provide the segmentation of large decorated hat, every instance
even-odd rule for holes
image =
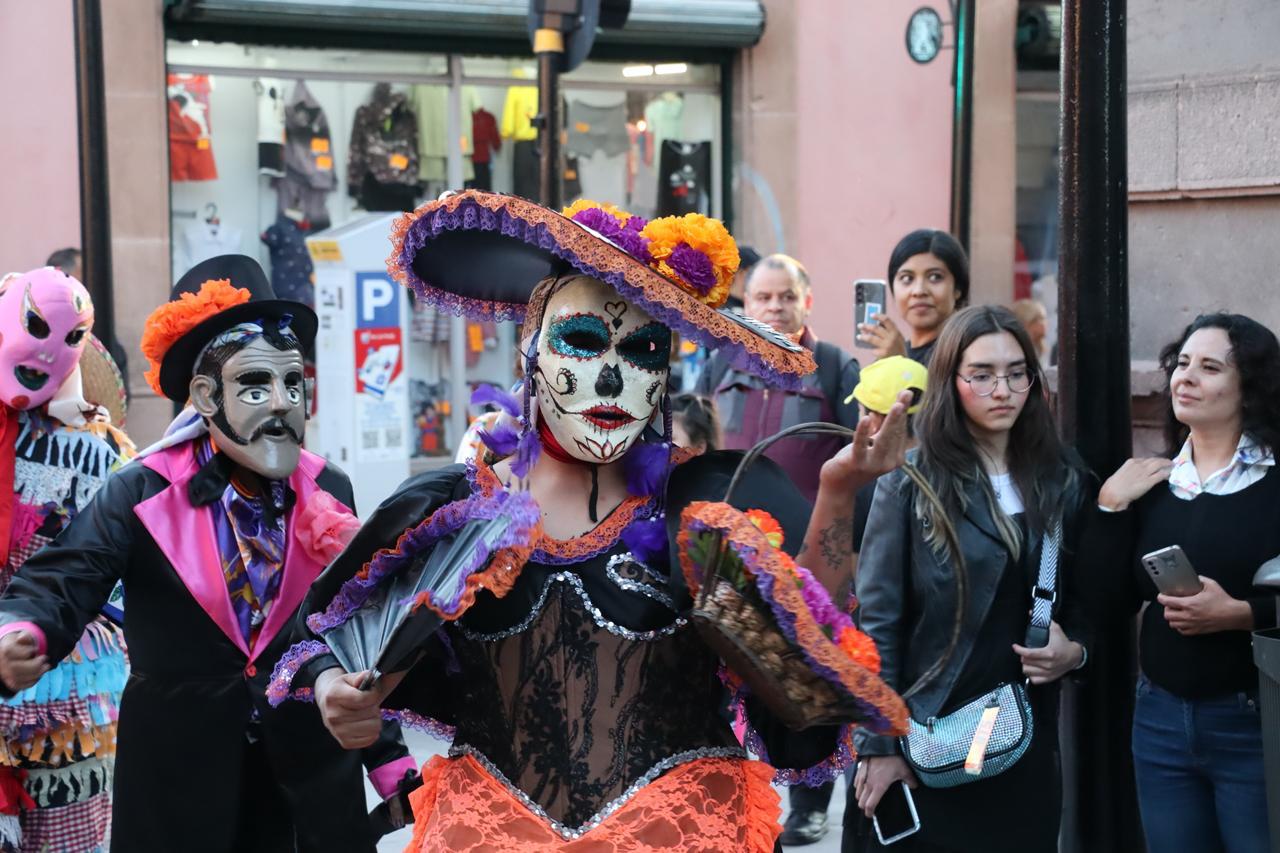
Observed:
[[[178,402],[187,401],[193,371],[201,352],[219,334],[241,324],[273,322],[290,329],[309,354],[312,350],[318,323],[314,310],[303,303],[277,299],[269,281],[257,261],[244,255],[223,255],[200,262],[180,278],[173,290],[171,301],[157,308],[146,321],[141,348],[150,365],[145,377],[154,391]]]
[[[474,318],[523,321],[536,285],[545,278],[576,271],[601,281],[685,338],[727,354],[733,367],[788,386],[815,368],[810,352],[766,325],[723,309],[739,260],[737,246],[721,222],[698,214],[645,220],[606,204],[581,200],[559,213],[515,196],[470,190],[446,195],[400,217],[394,226],[388,268],[395,278],[429,304]]]

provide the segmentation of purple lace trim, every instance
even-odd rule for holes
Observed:
[[[309,688],[292,690],[292,683],[297,673],[307,662],[332,652],[325,643],[315,640],[307,640],[294,645],[280,658],[273,670],[266,692],[268,700],[272,707],[277,707],[289,698],[301,701],[314,701],[313,691]]]
[[[457,530],[471,519],[492,519],[501,514],[511,514],[516,522],[503,538],[506,543],[498,547],[506,547],[528,541],[540,516],[536,506],[527,494],[499,492],[489,499],[479,494],[444,505],[402,536],[394,548],[377,552],[363,569],[345,583],[324,611],[311,614],[307,619],[307,626],[317,634],[322,634],[344,623],[364,604],[381,581],[403,569],[418,555],[433,546],[444,536]],[[478,548],[472,563],[460,578],[457,595],[441,609],[455,614],[466,577],[483,567],[491,552]]]
[[[527,305],[475,299],[435,288],[418,277],[412,266],[413,257],[426,244],[444,232],[460,229],[494,231],[537,247],[566,262],[582,273],[608,283],[623,296],[683,337],[727,355],[731,367],[759,377],[772,385],[792,389],[801,386],[801,377],[777,371],[733,339],[720,337],[687,319],[681,311],[649,300],[640,289],[629,284],[622,272],[605,274],[583,261],[568,248],[559,245],[544,224],[533,224],[513,215],[505,208],[495,212],[472,200],[462,200],[451,212],[442,207],[418,217],[406,231],[398,260],[411,289],[429,304],[454,314],[462,314],[476,320],[511,320],[523,322]]]
[[[433,718],[426,717],[409,710],[402,709],[398,710],[382,709],[382,719],[390,721],[397,721],[403,726],[427,733],[441,740],[452,741],[456,732],[455,727],[448,725]]]

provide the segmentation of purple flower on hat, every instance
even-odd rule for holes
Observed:
[[[647,264],[651,260],[647,247],[647,239],[642,237],[639,232],[647,222],[639,217],[631,216],[626,226],[622,225],[614,215],[600,208],[591,207],[579,211],[572,216],[572,220],[595,231],[629,254]]]
[[[686,243],[679,243],[672,251],[666,262],[671,269],[687,284],[694,288],[704,296],[716,286],[717,280],[711,260],[703,253],[695,249]]]

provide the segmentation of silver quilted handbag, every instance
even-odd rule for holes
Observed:
[[[1014,682],[1001,684],[991,692],[974,699],[944,717],[931,717],[923,724],[911,718],[908,733],[900,739],[903,756],[923,785],[935,788],[947,788],[998,775],[1016,763],[1027,750],[1033,737],[1034,719],[1023,684]],[[993,730],[987,743],[980,772],[972,775],[965,768],[966,760],[984,712],[988,707],[998,707]]]

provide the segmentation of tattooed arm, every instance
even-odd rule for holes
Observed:
[[[822,466],[819,489],[804,542],[796,560],[810,570],[835,598],[848,589],[853,575],[853,541],[855,496],[861,487],[903,463],[907,443],[906,426],[906,407],[909,402],[909,392],[904,392],[873,435],[874,419],[867,418],[859,422],[854,441],[842,449]]]

